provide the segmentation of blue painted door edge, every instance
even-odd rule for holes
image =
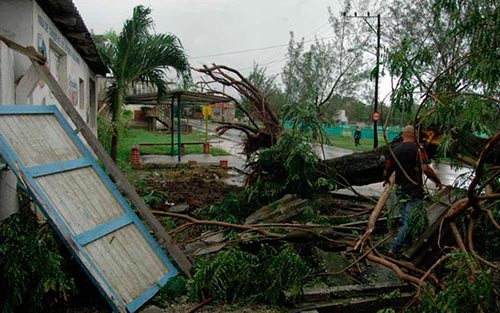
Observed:
[[[50,204],[50,209],[56,214],[52,217],[49,212],[44,212],[60,237],[77,259],[80,258],[73,249],[76,244],[78,248],[82,247],[77,238],[73,236],[61,218],[55,211],[41,189],[30,174],[30,170],[37,175],[44,175],[54,171],[62,171],[90,165],[95,171],[125,210],[127,217],[131,219],[160,258],[168,270],[167,274],[126,306],[128,312],[134,312],[157,293],[159,288],[165,285],[167,281],[179,273],[170,261],[161,247],[152,236],[110,179],[97,162],[92,154],[81,140],[55,105],[48,105],[44,106],[38,105],[33,106],[21,105],[0,105],[0,115],[41,114],[53,114],[73,142],[83,154],[85,158],[64,162],[60,168],[56,168],[57,164],[52,164],[48,166],[38,166],[34,168],[26,168],[22,163],[3,136],[0,133],[0,152],[12,168],[16,168],[15,172],[20,180],[27,180],[31,186],[26,186],[33,195],[39,206],[45,211],[44,202]],[[112,295],[108,295],[86,268],[80,259],[79,261],[79,262],[112,307],[114,311],[122,311],[114,301],[118,301],[120,307],[125,307],[123,302],[109,284],[105,287],[112,291]],[[92,268],[100,276],[100,280],[105,280],[99,269]],[[90,257],[85,254],[86,262],[90,262]],[[70,243],[65,235],[71,235]],[[61,226],[61,230],[54,226]],[[84,252],[80,249],[80,253]]]

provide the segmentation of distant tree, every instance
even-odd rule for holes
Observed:
[[[126,20],[120,35],[113,31],[99,37],[96,42],[105,63],[111,69],[114,79],[107,91],[107,99],[110,104],[112,120],[111,157],[116,161],[117,155],[117,147],[119,136],[119,122],[122,112],[122,108],[128,87],[135,82],[139,82],[154,85],[157,89],[159,98],[163,97],[167,90],[165,69],[173,68],[185,81],[190,79],[190,71],[188,61],[180,41],[174,34],[155,34],[150,32],[153,25],[153,21],[150,16],[151,10],[141,5],[134,8],[132,18]]]
[[[357,99],[353,97],[341,97],[337,95],[336,96],[332,96],[332,98],[329,102],[325,110],[325,115],[330,116],[331,120],[335,118],[339,110],[345,110],[347,116],[350,123],[355,122],[367,122],[371,116],[372,107],[365,104]]]
[[[332,122],[332,116],[336,114],[329,109],[332,97],[336,96],[337,100],[346,97],[363,97],[365,93],[360,87],[365,85],[368,80],[370,71],[376,63],[366,63],[370,58],[370,54],[374,54],[375,49],[367,48],[377,38],[371,34],[366,23],[347,18],[343,14],[333,13],[330,8],[329,22],[333,31],[330,41],[317,38],[308,48],[303,38],[297,41],[292,32],[288,50],[288,58],[282,74],[287,103],[283,110],[283,115],[286,120],[292,123],[292,128],[309,131],[313,138],[321,140],[323,136],[323,124]],[[344,1],[343,12],[350,13],[353,1]],[[370,88],[363,88],[364,91]]]
[[[414,110],[415,122],[424,125],[437,127],[445,135],[442,147],[444,152],[454,144],[469,146],[468,142],[463,140],[466,134],[481,133],[492,135],[499,129],[500,123],[498,119],[500,104],[498,84],[500,79],[500,29],[498,4],[493,1],[485,0],[455,1],[441,0],[423,0],[418,2],[406,1],[395,1],[391,6],[391,22],[388,47],[386,53],[386,63],[393,80],[392,104],[394,110],[405,111]]]
[[[282,113],[283,119],[291,124],[293,131],[300,131],[307,135],[311,135],[313,140],[324,141],[324,136],[323,125],[331,121],[325,114],[326,104],[334,92],[342,77],[333,78],[335,61],[333,58],[333,49],[331,44],[323,42],[317,39],[313,45],[307,50],[303,39],[296,43],[292,32],[288,50],[288,59],[282,74],[283,82],[285,87],[286,103],[282,108]]]

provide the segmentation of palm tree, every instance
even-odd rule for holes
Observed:
[[[167,93],[166,75],[165,70],[174,69],[179,77],[186,81],[190,79],[189,65],[180,40],[173,34],[157,34],[149,32],[154,24],[150,16],[151,9],[140,5],[134,8],[132,19],[126,19],[121,34],[111,31],[97,38],[96,43],[105,63],[110,69],[115,79],[107,91],[107,100],[110,105],[112,119],[111,158],[116,161],[117,157],[117,148],[119,136],[119,123],[122,112],[122,108],[128,87],[135,82],[150,84],[156,86],[158,93],[158,98],[162,98]]]

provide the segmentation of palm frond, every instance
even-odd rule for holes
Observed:
[[[106,101],[111,105],[107,107],[111,112],[115,106],[116,105],[122,105],[120,104],[116,104],[116,102],[118,94],[120,91],[116,82],[117,81],[113,81],[106,91]]]
[[[176,72],[178,77],[185,79],[189,79],[189,64],[179,40],[173,35],[156,34],[152,35],[144,36],[133,48],[129,49],[129,54],[130,60],[135,60],[124,68],[122,74],[133,81],[144,75],[153,69],[162,68],[167,70],[173,68]]]
[[[149,71],[138,78],[138,82],[139,81],[148,85],[152,85],[156,87],[157,89],[157,93],[158,99],[163,99],[167,92],[167,87],[165,75],[164,71],[161,69],[157,68]]]

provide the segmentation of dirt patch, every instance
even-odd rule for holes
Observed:
[[[134,185],[152,208],[156,210],[168,210],[171,206],[179,204],[188,204],[190,210],[202,207],[206,207],[219,202],[225,198],[230,193],[235,193],[241,190],[241,187],[226,184],[225,180],[228,176],[227,170],[215,168],[179,168],[175,169],[147,170],[136,173],[138,178],[134,180]]]

